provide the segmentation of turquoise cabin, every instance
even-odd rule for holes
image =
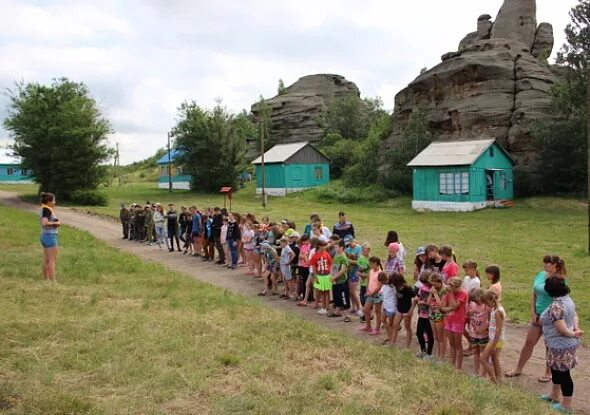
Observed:
[[[34,182],[33,176],[30,171],[26,169],[22,169],[18,163],[0,163],[0,183],[5,184],[29,184]]]
[[[437,211],[471,211],[489,206],[500,206],[513,199],[513,173],[514,161],[506,151],[493,139],[483,139],[481,140],[445,142],[433,142],[406,166],[413,168],[413,208]]]
[[[297,142],[299,143],[282,144],[274,146],[264,154],[265,164],[265,194],[273,196],[284,196],[290,193],[330,183],[329,159],[308,142]],[[257,194],[262,194],[262,158],[259,157],[252,162],[256,169]]]
[[[178,156],[180,154],[178,150],[173,149],[168,153],[167,153],[157,162],[159,170],[158,187],[162,189],[169,189],[169,171],[171,172],[172,182],[172,189],[180,189],[187,190],[191,189],[191,176],[183,173],[183,167],[175,164],[175,160]]]

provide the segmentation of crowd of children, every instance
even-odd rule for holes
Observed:
[[[298,306],[317,308],[317,313],[348,322],[357,317],[362,324],[360,331],[372,336],[380,336],[385,328],[383,344],[396,345],[401,330],[405,330],[404,347],[411,348],[413,318],[417,315],[415,335],[420,349],[417,357],[428,360],[447,361],[461,371],[464,356],[473,356],[475,376],[488,377],[492,383],[500,383],[502,376],[500,357],[505,339],[506,312],[502,306],[502,289],[499,266],[489,265],[484,269],[485,280],[481,282],[477,262],[465,260],[460,267],[452,247],[431,244],[417,247],[411,267],[405,264],[406,251],[395,230],[388,232],[385,243],[389,255],[384,261],[371,254],[370,242],[357,243],[354,227],[340,211],[338,221],[331,229],[325,226],[318,214],[312,214],[302,233],[297,232],[295,224],[287,218],[275,223],[265,216],[259,220],[252,214],[242,215],[217,208],[200,211],[196,206],[182,207],[179,214],[171,203],[166,212],[160,204],[148,205],[144,208],[133,206],[136,218],[140,213],[155,223],[143,223],[142,229],[123,229],[124,236],[174,250],[175,239],[178,251],[233,269],[244,267],[245,275],[262,279],[260,296],[275,295],[293,302]],[[464,278],[460,277],[460,268],[464,270]],[[178,238],[184,243],[181,249]]]

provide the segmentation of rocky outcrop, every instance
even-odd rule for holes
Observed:
[[[556,79],[546,62],[536,58],[550,55],[553,44],[552,27],[547,22],[536,27],[536,5],[534,0],[505,0],[495,22],[486,14],[479,17],[477,30],[461,41],[458,51],[445,54],[441,63],[418,77],[396,96],[393,117],[394,130],[388,145],[392,146],[401,136],[413,112],[419,110],[423,112],[429,127],[440,140],[466,140],[487,137],[496,138],[514,157],[520,164],[527,165],[533,156],[530,130],[532,121],[552,118],[549,92]]]
[[[322,139],[324,132],[323,118],[331,101],[337,97],[360,96],[360,92],[357,86],[340,75],[328,74],[318,74],[303,77],[287,88],[285,92],[265,101],[270,111],[272,141],[276,143],[288,143],[302,141],[317,142]],[[253,115],[258,116],[260,112],[259,104],[254,104],[251,108]]]

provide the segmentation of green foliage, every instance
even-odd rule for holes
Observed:
[[[323,203],[335,203],[339,205],[344,204],[372,204],[376,202],[382,202],[400,196],[397,192],[384,189],[380,184],[376,183],[365,185],[354,184],[354,186],[339,180],[335,180],[324,186],[307,190],[306,194],[311,196],[311,198]]]
[[[280,78],[278,82],[277,93],[279,95],[284,95],[286,92],[287,94],[287,89],[284,84],[284,81],[281,79]]]
[[[400,140],[393,145],[385,154],[381,180],[384,186],[389,189],[394,189],[403,194],[409,194],[412,190],[412,171],[406,166],[410,161],[428,146],[433,139],[432,134],[429,130],[423,112],[418,110],[412,113],[408,124]]]
[[[535,138],[537,151],[537,159],[530,178],[531,194],[560,194],[583,193],[587,186],[587,141],[585,131],[585,120],[580,118],[551,123],[540,123],[535,126],[533,134]]]
[[[89,189],[80,189],[72,191],[70,194],[68,201],[72,203],[77,205],[88,206],[108,206],[108,197],[103,193],[97,190]]]
[[[264,139],[264,149],[267,151],[278,143],[272,132],[271,108],[262,95],[261,95],[258,102],[257,102],[253,111],[256,115],[257,130],[255,136],[253,138],[257,144],[257,152],[261,153],[260,142],[260,135],[262,132]]]
[[[350,139],[344,139],[338,133],[333,133],[328,136],[329,141],[333,142],[333,144],[326,146],[322,146],[322,151],[330,161],[330,169],[331,177],[337,179],[341,178],[343,173],[344,169],[350,165],[354,157],[354,155],[360,145],[360,142]]]
[[[104,177],[106,170],[100,166],[112,156],[112,150],[108,148],[107,135],[112,132],[110,124],[102,115],[88,88],[82,83],[76,83],[65,78],[55,79],[50,86],[35,83],[17,83],[15,89],[8,91],[9,100],[8,115],[4,122],[4,126],[14,140],[13,153],[21,158],[23,167],[31,170],[42,191],[54,192],[59,199],[70,199],[73,191],[95,189]]]
[[[192,182],[195,188],[208,191],[215,191],[224,186],[236,187],[239,172],[244,168],[244,159],[247,138],[256,137],[256,128],[244,111],[238,114],[232,114],[219,103],[211,110],[202,109],[194,101],[189,103],[183,103],[179,109],[177,125],[172,129],[175,140],[174,147],[180,150],[181,154],[178,158],[178,163],[184,166],[185,171],[192,176]]]
[[[537,158],[530,171],[518,171],[520,178],[515,177],[515,183],[519,194],[552,194],[579,193],[587,191],[587,150],[586,127],[587,60],[590,55],[590,0],[579,0],[578,4],[570,10],[571,23],[565,28],[566,42],[559,51],[556,62],[568,68],[565,79],[552,88],[552,106],[559,120],[551,123],[538,122],[533,125],[532,133],[537,154]]]
[[[325,121],[326,123],[326,135],[336,133],[345,139],[361,140],[367,137],[370,129],[374,122],[381,116],[386,114],[383,108],[383,104],[380,98],[370,98],[362,99],[356,96],[348,96],[334,98],[329,105]]]

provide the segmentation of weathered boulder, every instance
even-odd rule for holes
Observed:
[[[536,0],[505,0],[498,14],[493,26],[491,34],[491,38],[509,39],[521,42],[531,51],[533,44],[537,27],[536,18]]]
[[[270,110],[271,133],[273,142],[280,143],[288,143],[302,141],[317,142],[322,139],[324,132],[324,126],[322,120],[330,103],[335,97],[360,96],[360,92],[357,86],[340,75],[328,74],[318,74],[303,77],[287,88],[285,92],[265,101]],[[260,111],[257,103],[252,105],[251,110],[255,116],[259,115]]]
[[[540,24],[536,31],[535,38],[532,49],[532,53],[535,58],[548,58],[551,54],[554,45],[554,41],[553,28],[551,24],[545,22]]]
[[[443,61],[428,71],[422,74],[396,95],[393,116],[393,133],[387,145],[392,146],[401,137],[413,111],[421,110],[429,127],[440,140],[466,140],[487,137],[496,138],[513,156],[519,163],[527,165],[533,156],[532,141],[530,133],[532,121],[540,119],[549,120],[553,117],[549,93],[557,78],[546,63],[537,59],[530,51],[533,45],[549,54],[552,46],[549,41],[550,25],[542,24],[538,29],[529,27],[535,20],[535,0],[505,0],[496,22],[491,22],[490,37],[481,39],[486,33],[483,27],[462,41],[458,52],[443,54]],[[484,15],[478,19],[478,30],[482,21],[491,21]],[[506,13],[516,13],[512,17]]]

